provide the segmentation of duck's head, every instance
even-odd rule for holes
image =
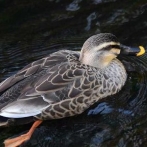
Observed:
[[[145,49],[141,46],[136,48],[132,48],[132,47],[125,46],[119,43],[119,42],[115,35],[114,35],[110,33],[99,33],[101,34],[94,35],[87,39],[83,45],[80,56],[80,58],[79,60],[84,64],[85,64],[100,68],[103,68],[109,65],[110,62],[120,54],[128,55],[132,55],[139,56],[145,53]]]

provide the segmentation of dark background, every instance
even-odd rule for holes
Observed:
[[[0,81],[1,81],[13,74],[26,65],[33,61],[41,58],[51,53],[61,49],[80,50],[83,43],[87,38],[95,34],[103,32],[109,32],[115,34],[119,39],[121,43],[132,46],[137,46],[142,45],[147,48],[147,4],[146,0],[65,0],[0,0]],[[79,147],[105,147],[109,146],[114,147],[147,147],[147,100],[146,88],[147,80],[146,71],[147,63],[147,58],[145,54],[143,57],[137,58],[123,58],[122,61],[130,62],[134,69],[133,71],[128,70],[128,79],[125,86],[121,92],[114,96],[107,98],[96,104],[84,113],[78,116],[57,120],[45,121],[36,131],[33,135],[31,140],[22,145],[25,147]],[[28,130],[31,124],[0,129],[0,146],[2,146],[3,140],[7,138],[16,136]]]

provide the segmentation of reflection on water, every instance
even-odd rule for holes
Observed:
[[[7,0],[0,0],[0,50],[0,81],[1,81],[13,74],[26,65],[31,62],[58,50],[64,49],[79,50],[85,39],[94,34],[102,32],[110,32],[115,34],[119,39],[119,40],[127,45],[144,45],[147,49],[147,5],[146,0],[133,0],[120,2],[119,0],[36,0],[29,1]],[[121,58],[128,72],[128,79],[122,91],[115,95],[104,99],[97,103],[84,113],[78,116],[57,120],[46,121],[37,129],[30,140],[22,145],[22,147],[48,147],[57,147],[61,146],[66,147],[105,147],[109,146],[130,147],[147,147],[147,94],[147,55],[142,56],[138,58],[132,57]],[[21,134],[28,130],[31,124],[18,126],[6,128],[2,128],[0,134],[0,147],[4,139]]]

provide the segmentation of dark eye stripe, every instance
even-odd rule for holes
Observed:
[[[118,45],[109,45],[101,49],[106,50],[111,50],[113,48],[120,49],[120,46]]]

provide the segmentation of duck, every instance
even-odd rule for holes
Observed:
[[[92,36],[85,41],[82,47],[80,52],[76,51],[66,50],[60,50],[49,55],[43,58],[33,62],[26,66],[15,74],[0,83],[0,92],[2,93],[0,97],[0,116],[9,119],[4,123],[0,123],[0,126],[9,126],[11,121],[12,120],[16,120],[22,118],[26,119],[30,117],[34,117],[34,122],[32,126],[29,131],[25,134],[11,139],[7,139],[4,141],[5,147],[15,147],[20,145],[24,142],[30,139],[36,127],[37,127],[45,120],[59,119],[76,115],[80,114],[97,102],[101,99],[119,92],[125,84],[127,77],[127,73],[125,68],[122,62],[117,58],[119,55],[136,56],[140,56],[144,54],[145,50],[143,46],[135,47],[129,47],[124,45],[119,42],[116,36],[110,33],[101,33]]]

